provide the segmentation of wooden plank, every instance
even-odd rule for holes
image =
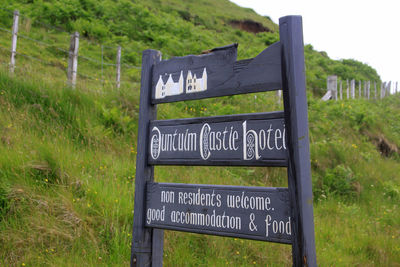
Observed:
[[[210,53],[196,56],[192,55],[174,58],[156,64],[154,68],[152,88],[152,103],[154,104],[186,100],[190,100],[248,93],[281,89],[281,74],[280,43],[277,42],[266,49],[254,58],[238,61],[236,61],[237,53],[237,44],[211,50]]]
[[[283,116],[283,112],[273,112],[271,113],[245,114],[230,116],[205,117],[201,118],[171,120],[155,121],[151,121],[149,130],[150,142],[148,146],[148,160],[149,164],[186,165],[216,165],[239,166],[287,166],[287,157],[285,131]]]
[[[282,44],[283,62],[283,84],[285,119],[285,125],[287,129],[289,159],[288,174],[288,187],[290,192],[293,243],[292,248],[293,262],[293,266],[317,266],[315,246],[313,204],[309,143],[307,103],[303,37],[302,30],[302,20],[301,16],[288,16],[279,19],[280,39]]]
[[[321,99],[322,101],[326,101],[332,98],[332,91],[330,90],[328,91],[327,92]]]
[[[292,239],[291,234],[291,224],[289,194],[287,188],[273,188],[251,187],[206,185],[155,183],[148,183],[147,187],[146,226],[149,227],[205,234],[243,238],[290,244]]]
[[[151,92],[151,75],[153,66],[161,60],[161,52],[153,50],[144,50],[142,57],[141,84],[139,117],[138,128],[137,156],[136,165],[134,209],[133,226],[131,253],[131,266],[151,266],[152,262],[162,262],[162,251],[153,252],[153,248],[161,249],[163,246],[162,232],[155,233],[157,238],[153,238],[153,230],[144,227],[145,221],[145,201],[146,197],[145,192],[146,183],[154,180],[154,170],[152,166],[148,165],[147,160],[147,144],[149,141],[148,135],[149,121],[156,119],[156,106],[150,104]]]

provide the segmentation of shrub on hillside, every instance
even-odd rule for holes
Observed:
[[[349,199],[355,197],[357,190],[357,181],[356,176],[350,168],[344,165],[338,165],[332,169],[327,169],[324,174],[320,179],[315,182],[314,187],[314,195],[317,200],[326,198],[334,196],[337,196]]]
[[[0,221],[2,221],[2,219],[6,214],[8,211],[10,206],[9,204],[8,193],[8,189],[5,183],[0,183]]]

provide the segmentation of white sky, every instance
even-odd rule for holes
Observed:
[[[303,19],[303,31],[305,44],[312,44],[315,50],[327,52],[329,57],[333,59],[354,59],[366,63],[376,69],[383,81],[392,81],[392,89],[394,81],[400,81],[400,1],[392,0],[337,0],[333,1],[313,0],[230,0],[243,7],[250,7],[261,15],[268,15],[277,25],[280,17],[288,15],[301,15]]]

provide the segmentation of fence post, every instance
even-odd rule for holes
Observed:
[[[351,96],[353,100],[355,97],[355,81],[353,78],[351,81]]]
[[[381,82],[380,93],[381,99],[384,97],[386,84],[384,81],[382,84]]]
[[[366,98],[367,96],[367,87],[366,89],[367,85],[366,87],[367,82],[365,81],[364,80],[363,87],[363,97]]]
[[[120,83],[121,67],[121,46],[119,46],[117,47],[116,64],[116,88],[119,89],[120,87]]]
[[[71,35],[70,47],[69,52],[68,69],[67,73],[68,81],[68,85],[72,87],[73,88],[75,88],[76,84],[76,80],[78,64],[78,59],[79,39],[79,34],[80,33],[76,32],[75,33]]]
[[[387,91],[388,95],[387,93],[388,97],[391,93],[391,81],[389,81],[387,85]]]
[[[340,100],[344,99],[343,98],[342,84],[342,80],[340,80],[340,84],[339,88],[340,94]]]
[[[396,80],[395,91],[396,95],[398,91],[398,82]]]
[[[377,85],[375,80],[374,83],[374,90],[375,94],[374,99],[377,99]]]
[[[17,44],[19,17],[19,11],[15,9],[13,18],[12,37],[11,49],[10,66],[10,73],[12,74],[14,73],[15,65],[15,59]]]
[[[361,98],[361,80],[359,80],[359,98]]]
[[[367,98],[369,101],[370,97],[370,81],[367,81],[367,85],[366,83],[367,87]]]
[[[276,102],[278,106],[279,105],[281,104],[282,94],[282,90],[276,90],[276,100],[277,98]]]
[[[349,99],[350,98],[349,93],[350,93],[349,90],[350,90],[349,85],[349,81],[347,78],[346,82],[347,88],[347,99]]]
[[[335,100],[337,100],[338,96],[337,87],[337,76],[333,75],[329,76],[328,75],[327,82],[327,90],[332,92],[332,98]]]
[[[101,80],[100,80],[102,87],[104,87],[104,83],[103,68],[103,46],[101,43],[100,47],[101,45]]]

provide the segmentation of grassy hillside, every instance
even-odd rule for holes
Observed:
[[[69,37],[66,33],[61,33],[57,30],[62,29],[69,32],[78,31],[86,40],[82,41],[79,54],[99,59],[100,47],[93,46],[93,42],[112,46],[119,44],[124,47],[122,61],[139,67],[141,61],[141,51],[148,48],[161,50],[165,58],[190,54],[198,54],[208,49],[233,43],[239,43],[238,54],[239,59],[254,57],[268,46],[279,39],[278,26],[267,17],[260,16],[251,9],[241,8],[226,0],[211,1],[207,0],[195,1],[159,0],[141,1],[120,0],[116,1],[108,0],[72,0],[64,1],[58,0],[44,1],[0,0],[1,6],[6,9],[0,9],[0,26],[11,28],[12,22],[12,10],[18,9],[23,16],[20,29],[21,33],[40,40],[54,42],[55,46],[68,49]],[[307,85],[318,95],[322,94],[320,89],[326,87],[326,76],[334,74],[338,75],[342,79],[370,80],[379,82],[380,78],[374,69],[355,60],[331,60],[325,52],[316,52],[309,44],[305,50],[307,70]],[[60,57],[67,56],[53,47],[45,47],[45,50],[32,47],[30,41],[23,49],[28,53],[46,58],[57,58],[53,64],[65,69],[66,61],[60,62]],[[0,31],[0,45],[9,48],[10,37],[2,37],[5,33]],[[108,49],[105,53],[105,60],[114,61],[115,51]],[[130,70],[128,74],[123,72],[131,81],[138,80],[137,72]],[[79,69],[86,70],[87,75],[96,70],[89,66],[79,65]],[[246,28],[246,21],[252,26],[258,28],[259,32],[255,33]],[[49,25],[53,26],[45,30],[42,25]],[[235,21],[242,24],[233,24]]]
[[[132,90],[99,95],[17,80],[1,72],[0,77],[1,124],[0,165],[0,258],[3,265],[60,265],[73,266],[85,264],[94,265],[127,265],[129,260],[134,187],[136,126],[137,116],[137,91]],[[360,100],[323,103],[310,97],[309,102],[312,173],[315,201],[315,224],[318,260],[321,265],[395,265],[399,263],[399,230],[400,168],[397,147],[400,143],[399,113],[400,107],[398,96],[393,96],[377,102]],[[242,265],[264,265],[268,263],[291,265],[290,246],[260,242],[166,231],[164,263],[168,266],[218,266],[227,264]],[[157,181],[262,186],[286,186],[285,168],[250,168],[156,167]],[[273,110],[278,108],[269,93],[253,95],[162,106],[159,112],[159,118],[185,117]]]
[[[65,69],[58,53],[51,48],[43,49],[24,43],[22,49],[55,64],[47,66],[19,57],[20,70],[11,78],[3,66],[0,75],[0,266],[125,266],[129,264],[134,190],[139,87],[139,72],[133,69],[126,77],[127,82],[118,92],[110,85],[93,92],[95,83],[80,84],[76,91],[65,88]],[[400,96],[391,96],[382,100],[346,100],[339,102],[321,102],[317,97],[324,86],[326,76],[334,73],[344,78],[380,80],[374,69],[354,60],[333,61],[322,52],[314,51],[310,45],[305,47],[309,96],[310,138],[317,255],[319,266],[400,266],[400,260],[400,159],[398,151],[400,144]],[[169,56],[198,53],[202,50],[234,42],[240,42],[239,58],[255,55],[277,38],[277,27],[267,18],[259,16],[251,10],[239,8],[227,1],[112,1],[35,1],[0,1],[12,9],[17,6],[21,12],[32,18],[31,25],[24,19],[23,32],[36,39],[47,39],[65,46],[69,37],[64,33],[42,27],[39,21],[62,27],[67,30],[80,29],[89,38],[81,41],[84,55],[95,57],[99,53],[92,44],[99,41],[109,45],[120,43],[133,51],[125,59],[128,64],[140,65],[140,51],[148,47],[159,49]],[[278,266],[291,264],[291,248],[287,245],[166,231],[164,261],[165,266]],[[160,182],[174,182],[254,186],[287,186],[286,168],[164,167],[155,168],[155,179]],[[274,93],[260,93],[247,95],[160,105],[158,119],[206,116],[278,110],[283,108],[276,101]],[[254,34],[232,27],[229,21],[249,19],[260,23],[272,31]],[[9,13],[1,13],[0,25],[10,27]],[[99,71],[93,66],[80,65],[79,69],[88,73]],[[9,37],[0,34],[0,45],[9,46]],[[8,54],[0,51],[0,62],[8,63]]]

